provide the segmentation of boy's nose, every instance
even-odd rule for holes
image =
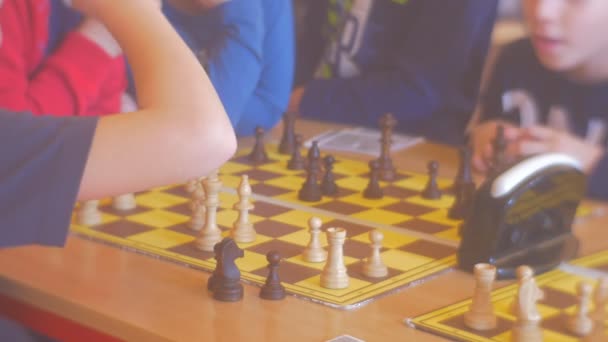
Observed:
[[[552,21],[558,18],[564,6],[565,0],[532,0],[533,4],[533,12],[536,19],[542,22],[548,21]]]

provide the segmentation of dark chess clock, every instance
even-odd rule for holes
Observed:
[[[586,179],[578,162],[573,158],[560,154],[542,154],[525,159],[511,166],[497,175],[486,180],[476,192],[471,209],[463,224],[461,232],[462,238],[458,253],[459,267],[470,272],[476,263],[485,262],[496,266],[498,279],[515,278],[515,268],[523,264],[531,266],[537,274],[553,268],[563,261],[575,256],[579,243],[572,233],[571,227],[579,204],[586,191]]]

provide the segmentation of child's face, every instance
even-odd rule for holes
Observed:
[[[530,36],[537,55],[545,67],[557,71],[571,71],[589,64],[608,58],[608,0],[524,0],[524,12]]]

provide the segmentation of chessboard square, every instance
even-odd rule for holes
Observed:
[[[265,255],[253,252],[249,250],[244,250],[244,257],[236,259],[236,264],[241,272],[250,272],[261,268],[267,266],[268,263]]]
[[[278,238],[279,240],[302,246],[303,248],[307,246],[310,240],[310,233],[306,230],[301,229],[291,234],[284,235]],[[327,238],[327,234],[320,234],[320,242],[322,247],[326,247],[328,245]]]
[[[163,229],[156,229],[154,230],[130,236],[128,239],[134,241],[135,241],[159,248],[164,249],[170,248],[193,241],[196,239],[189,235],[182,234],[174,231]]]
[[[375,228],[370,226],[357,224],[346,221],[340,220],[331,220],[323,222],[322,228],[324,231],[328,228],[335,227],[345,228],[347,234],[347,238],[355,237],[361,234],[367,233]]]
[[[567,277],[563,277],[557,281],[547,283],[542,286],[547,287],[555,289],[563,292],[573,294],[571,295],[576,296],[577,289],[578,283],[583,282],[594,283],[594,279],[592,278],[572,274]]]
[[[239,186],[242,180],[242,176],[224,174],[220,176],[220,179],[224,187],[233,189],[237,189]],[[250,186],[252,186],[259,183],[260,182],[256,180],[248,179]]]
[[[418,239],[403,233],[389,230],[379,229],[383,234],[384,238],[382,242],[383,248],[398,248],[402,246],[413,242]],[[352,239],[358,241],[366,243],[370,243],[369,234],[365,233],[355,236],[353,236]]]
[[[248,175],[250,180],[262,181],[262,182],[283,176],[283,175],[275,172],[267,171],[259,169],[252,169],[245,171],[236,173],[235,175]]]
[[[187,191],[186,186],[185,184],[182,184],[178,185],[170,186],[163,190],[163,192],[171,194],[179,197],[183,197],[190,198],[191,194]],[[159,191],[158,189],[155,191]]]
[[[191,202],[186,202],[175,206],[164,208],[164,210],[182,215],[191,217],[192,215]]]
[[[130,221],[136,222],[147,225],[157,228],[164,228],[186,222],[190,219],[188,216],[182,215],[168,211],[164,210],[153,210],[128,217],[127,219]]]
[[[384,281],[398,275],[403,272],[392,268],[387,268],[388,272],[387,276],[375,278],[369,277],[363,274],[363,265],[365,261],[361,261],[354,264],[352,264],[347,267],[348,273],[351,278],[356,278],[362,280],[367,281],[374,284]]]
[[[292,209],[282,206],[273,204],[259,200],[253,202],[254,208],[249,212],[252,214],[263,217],[268,218],[284,213]]]
[[[439,209],[430,213],[419,216],[418,218],[433,222],[442,224],[454,227],[459,225],[463,221],[459,220],[455,220],[448,218],[448,209]]]
[[[301,205],[306,206],[308,206],[316,204],[320,204],[328,202],[334,200],[333,198],[325,196],[322,197],[321,200],[312,202],[308,201],[301,201],[298,197],[298,192],[300,191],[292,191],[285,194],[277,196],[274,196],[275,199],[280,201],[284,201]]]
[[[92,228],[104,225],[120,220],[121,218],[117,216],[103,212],[100,212],[101,218],[101,223],[99,224],[93,225],[89,227],[93,227]],[[72,212],[72,224],[74,225],[81,226],[85,226],[78,223],[77,213],[76,215],[75,211],[73,214]]]
[[[325,210],[345,215],[349,215],[369,209],[367,207],[363,206],[338,200],[333,201],[329,202],[318,205],[314,205],[314,207]]]
[[[307,267],[299,264],[293,263],[288,260],[284,260],[280,263],[279,270],[279,274],[281,282],[285,284],[294,284],[298,282],[302,281],[315,275],[319,274],[320,270],[313,268]],[[266,278],[268,274],[268,267],[264,267],[257,270],[252,271],[253,274]]]
[[[456,242],[461,240],[460,230],[457,226],[456,228],[452,228],[439,233],[434,234],[434,236],[447,240],[454,241]]]
[[[377,199],[370,199],[363,197],[363,193],[356,193],[349,196],[344,197],[340,199],[341,201],[354,204],[363,206],[369,208],[379,208],[388,206],[399,202],[399,199],[388,196],[384,196],[383,198]]]
[[[216,215],[216,224],[230,229],[232,228],[234,223],[238,220],[239,212],[233,209],[220,210]],[[249,222],[255,225],[258,221],[259,222],[265,219],[264,218],[256,215],[248,214]]]
[[[411,177],[398,181],[394,182],[393,184],[404,188],[413,190],[420,191],[424,190],[428,182],[428,175],[412,174]],[[440,189],[448,188],[452,185],[453,181],[445,178],[437,178],[437,184]]]
[[[400,250],[391,249],[381,253],[383,260],[388,267],[394,268],[403,271],[408,271],[432,262],[436,260],[424,256],[405,252]]]
[[[123,217],[140,213],[150,210],[149,208],[141,206],[136,206],[135,208],[128,210],[122,210],[116,209],[114,208],[112,203],[110,202],[105,204],[98,207],[100,212],[116,216]]]
[[[371,255],[371,244],[351,239],[347,239],[344,244],[343,249],[344,255],[357,259],[363,259]]]
[[[302,186],[305,181],[305,179],[301,177],[293,175],[294,176],[286,176],[266,181],[265,184],[274,186],[281,189],[285,189],[293,191],[298,191]]]
[[[219,206],[220,208],[229,209],[233,209],[234,205],[238,202],[239,202],[239,195],[234,193],[220,192],[218,195],[219,202]],[[237,190],[238,192],[238,187]]]
[[[242,249],[246,249],[250,250],[254,247],[268,242],[273,240],[273,238],[260,234],[256,234],[255,241],[246,243],[240,242],[236,244]],[[229,237],[234,238],[232,235],[232,231],[226,231],[222,232],[222,237]]]
[[[220,177],[222,178],[226,175],[233,175],[238,173],[239,174],[246,171],[251,169],[251,166],[231,161],[227,162],[221,166],[220,171],[219,169]]]
[[[417,218],[416,218],[403,222],[395,224],[395,226],[423,233],[430,234],[434,234],[442,232],[453,228],[453,226],[424,220]]]
[[[171,248],[167,250],[167,251],[179,254],[179,255],[188,257],[194,259],[204,261],[212,261],[215,265],[214,253],[212,252],[203,251],[196,247],[196,240],[190,242],[178,245]]]
[[[100,225],[95,227],[95,230],[118,237],[125,238],[129,236],[153,230],[153,228],[149,226],[123,220],[119,220],[106,224]]]
[[[552,317],[547,318],[543,318],[543,320],[541,324],[545,332],[550,332],[555,333],[564,338],[568,337],[573,339],[578,340],[576,335],[570,332],[567,326],[568,321],[570,318],[569,316],[562,314],[557,314]],[[548,340],[546,335],[544,335],[545,340]]]
[[[454,201],[454,198],[455,197],[443,194],[440,199],[426,199],[420,196],[415,196],[405,199],[406,202],[417,204],[433,208],[442,209],[448,209],[452,206]]]
[[[540,304],[537,304],[538,311],[545,321],[548,317],[551,317],[555,315],[560,315],[560,310],[546,305],[542,304],[538,303]]]
[[[305,260],[302,254],[295,256],[284,260],[287,262],[299,265],[312,269],[316,270],[317,273],[320,273],[323,269],[325,265],[326,261],[312,263]]]
[[[551,282],[545,286],[541,287],[544,297],[539,303],[559,309],[565,309],[576,305],[578,301],[576,293],[569,292],[565,292],[561,290],[551,287]]]
[[[372,209],[365,211],[354,214],[351,217],[366,221],[373,222],[391,225],[396,223],[405,221],[411,218],[411,216],[406,215],[380,209]]]
[[[334,165],[333,170],[335,174],[338,174],[350,176],[356,176],[364,174],[369,172],[369,166],[365,163],[358,161],[353,160],[339,159]]]
[[[293,175],[297,174],[301,171],[299,170],[292,170],[287,168],[287,164],[290,158],[292,157],[288,156],[286,157],[288,158],[282,158],[282,160],[279,160],[279,158],[274,158],[273,156],[273,159],[277,159],[277,162],[262,165],[257,168],[259,169],[284,175]]]
[[[312,291],[324,293],[324,294],[333,296],[338,297],[354,292],[363,288],[370,285],[370,282],[365,281],[360,279],[349,277],[349,287],[342,289],[329,289],[321,287],[320,278],[320,274],[315,276],[311,277],[299,282],[294,285],[303,287]]]
[[[279,252],[281,258],[286,259],[296,256],[301,254],[303,250],[302,246],[274,239],[271,239],[263,243],[258,244],[254,247],[246,248],[250,251],[260,254],[267,255],[268,252],[275,251]]]
[[[393,185],[388,185],[383,188],[383,191],[384,195],[392,197],[401,199],[410,197],[418,195],[420,192],[416,190],[413,190]]]
[[[495,336],[502,334],[511,330],[513,326],[513,322],[497,316],[496,328],[484,331],[475,330],[470,328],[465,324],[464,319],[464,314],[460,314],[449,318],[449,319],[439,322],[441,324],[450,327],[450,328],[462,331],[489,339],[493,338]]]
[[[413,254],[420,255],[428,257],[432,259],[442,259],[451,256],[455,255],[457,251],[457,247],[449,246],[424,240],[417,240],[413,242],[404,246],[400,247],[400,250],[408,252]]]
[[[303,211],[297,210],[291,210],[289,211],[272,217],[272,220],[285,223],[294,226],[308,229],[308,221],[312,216],[320,218],[324,222],[329,221],[331,218],[327,216],[308,213]]]
[[[256,232],[273,238],[277,238],[286,235],[296,232],[302,231],[302,227],[298,227],[288,224],[268,219],[256,223],[255,228]]]
[[[169,227],[165,228],[165,229],[188,235],[195,237],[199,236],[199,231],[193,230],[190,226],[190,221],[182,223]]]
[[[292,190],[287,189],[280,187],[275,186],[264,183],[260,183],[252,186],[252,192],[257,195],[262,195],[264,196],[273,197],[285,194],[292,192]]]
[[[364,191],[367,187],[369,180],[362,177],[352,176],[348,177],[347,177],[337,180],[336,183],[339,187],[352,190],[359,192]]]
[[[142,205],[146,207],[157,209],[161,209],[177,205],[186,202],[190,201],[190,198],[182,197],[162,192],[153,191],[142,194],[136,196],[136,201],[137,205]]]
[[[382,209],[395,212],[402,213],[412,216],[418,216],[430,213],[437,210],[434,208],[430,208],[426,206],[405,202],[399,202],[380,208]]]

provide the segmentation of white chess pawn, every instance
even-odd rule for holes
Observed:
[[[320,218],[316,217],[311,217],[308,221],[309,230],[310,234],[310,239],[308,245],[303,253],[303,259],[308,262],[314,262],[312,263],[322,262],[327,260],[327,252],[321,245],[320,239],[322,222]]]
[[[127,211],[132,210],[136,208],[136,204],[135,195],[132,193],[127,193],[129,194],[125,194],[117,196],[113,198],[113,202],[112,204],[114,209],[122,211]]]
[[[329,246],[328,260],[320,276],[320,285],[325,288],[332,289],[338,289],[347,288],[349,285],[349,278],[347,273],[347,269],[344,263],[343,252],[343,247],[346,237],[346,230],[342,228],[328,228],[327,231]]]
[[[378,230],[374,230],[369,232],[369,240],[370,238],[372,252],[369,258],[368,257],[363,265],[363,274],[368,277],[377,278],[384,277],[388,275],[388,268],[381,259],[380,250],[382,247],[382,242],[385,236]]]
[[[99,200],[91,200],[87,201],[81,203],[81,206],[77,214],[78,222],[79,224],[84,225],[90,226],[102,223],[101,215],[98,209]]]
[[[247,243],[254,242],[256,238],[256,232],[254,229],[253,225],[249,220],[249,211],[255,207],[249,202],[252,192],[247,175],[242,175],[241,183],[240,183],[238,191],[239,197],[239,202],[235,203],[234,208],[239,211],[239,215],[233,226],[231,233],[232,236],[237,243]]]
[[[585,336],[591,333],[593,329],[593,320],[588,316],[590,299],[592,294],[593,288],[589,283],[584,282],[580,282],[577,289],[578,295],[578,303],[576,312],[568,321],[568,327],[571,333],[580,336]]]

